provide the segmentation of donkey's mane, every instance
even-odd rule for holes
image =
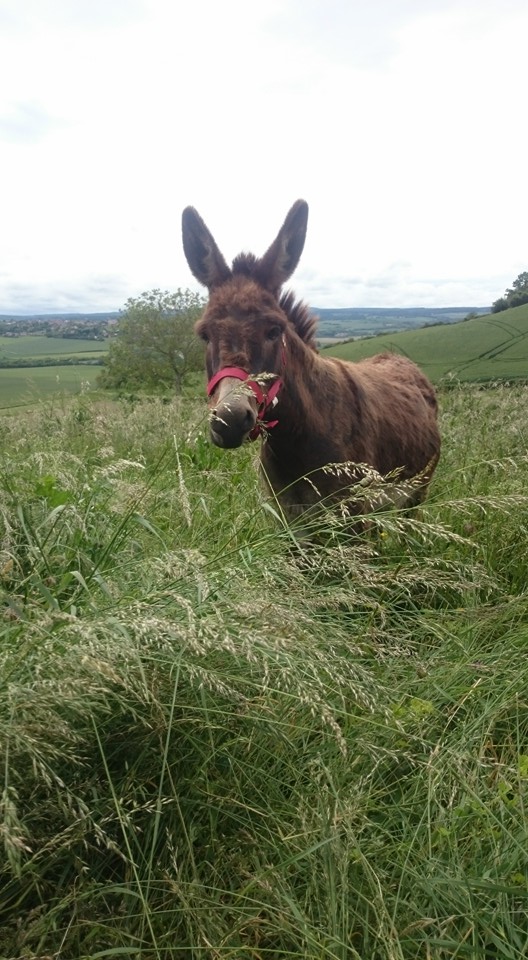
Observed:
[[[232,264],[232,275],[240,275],[255,279],[258,279],[256,267],[258,262],[257,257],[251,253],[242,253],[237,255]]]
[[[307,304],[300,300],[296,300],[294,294],[290,291],[286,291],[280,297],[279,303],[280,307],[294,327],[299,337],[310,347],[315,350],[316,346],[315,336],[317,324],[317,318],[311,312]],[[241,253],[234,260],[232,266],[232,274],[253,279],[265,285],[265,280],[260,274],[261,261],[254,255],[250,253]]]
[[[317,317],[311,313],[309,306],[301,300],[296,300],[293,291],[286,291],[280,297],[279,304],[282,309],[294,327],[299,337],[310,347],[315,350],[317,349],[316,340]]]

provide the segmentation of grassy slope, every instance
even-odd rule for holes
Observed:
[[[291,957],[375,960],[522,959],[527,955],[528,701],[527,623],[528,535],[526,524],[528,389],[500,388],[483,392],[461,387],[442,399],[443,457],[429,502],[418,518],[380,517],[380,537],[349,546],[334,517],[327,545],[292,554],[290,535],[263,504],[254,473],[255,447],[226,455],[206,443],[202,412],[177,403],[93,404],[86,398],[3,421],[0,437],[0,581],[4,605],[0,623],[0,766],[3,778],[0,874],[0,957],[59,957],[63,960],[104,957],[256,960]]]
[[[430,327],[351,342],[330,348],[330,354],[349,360],[357,360],[385,350],[393,350],[411,356],[435,382],[448,375],[464,381],[528,378],[528,304],[498,314],[482,317],[456,324]]]

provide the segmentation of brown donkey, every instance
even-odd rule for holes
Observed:
[[[264,474],[286,514],[292,519],[321,503],[331,504],[337,501],[351,514],[367,513],[380,500],[368,495],[375,475],[392,475],[393,482],[385,487],[388,501],[406,507],[421,502],[439,457],[440,439],[437,424],[437,404],[433,386],[413,362],[399,355],[384,354],[355,363],[318,355],[315,338],[316,321],[305,304],[296,300],[291,292],[281,293],[281,286],[290,278],[300,259],[306,236],[308,205],[299,199],[289,212],[274,242],[260,260],[251,254],[239,254],[229,268],[208,228],[192,206],[183,211],[183,248],[192,273],[209,291],[209,302],[195,328],[207,345],[206,360],[211,411],[210,430],[214,444],[231,449],[263,433],[261,460]]]

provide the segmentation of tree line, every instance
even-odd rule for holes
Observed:
[[[513,307],[528,303],[528,272],[521,272],[518,276],[512,283],[512,287],[507,289],[503,297],[501,297],[492,304],[492,313],[498,313]]]

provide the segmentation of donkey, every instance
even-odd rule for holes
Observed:
[[[440,438],[437,423],[437,402],[433,386],[415,364],[403,356],[385,353],[356,363],[319,355],[315,341],[316,319],[305,304],[281,289],[297,267],[304,247],[309,205],[300,199],[291,208],[275,240],[260,259],[249,253],[238,254],[230,269],[204,221],[193,207],[185,208],[182,219],[184,253],[194,277],[209,290],[209,300],[195,330],[206,343],[207,390],[210,400],[210,432],[213,443],[224,448],[238,448],[245,440],[264,435],[260,456],[264,476],[289,520],[337,502],[348,515],[369,513],[375,500],[368,492],[373,485],[391,492],[385,499],[402,507],[421,503],[439,458]]]

